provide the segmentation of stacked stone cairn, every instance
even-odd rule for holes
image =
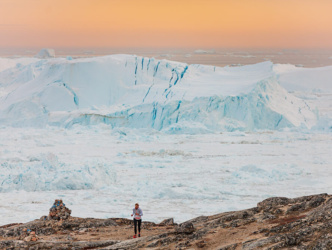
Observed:
[[[65,220],[69,218],[71,213],[71,210],[66,207],[66,206],[61,199],[56,199],[53,205],[50,209],[49,213],[48,220]]]

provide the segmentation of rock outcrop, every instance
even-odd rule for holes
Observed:
[[[332,195],[321,194],[291,199],[282,197],[269,198],[257,204],[257,207],[240,211],[228,212],[210,216],[201,216],[180,224],[175,224],[173,219],[168,219],[158,224],[142,221],[142,238],[132,239],[133,231],[132,220],[118,218],[104,219],[79,218],[69,217],[65,220],[49,220],[41,219],[23,224],[11,224],[0,227],[0,249],[7,249],[136,249],[143,248],[166,249],[219,249],[223,250],[244,249],[332,249]],[[38,241],[24,241],[28,229],[38,235]]]

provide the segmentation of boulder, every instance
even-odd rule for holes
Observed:
[[[158,224],[161,226],[174,225],[174,219],[172,218],[168,218],[170,219],[166,219],[164,220],[160,223]]]
[[[193,223],[189,222],[185,222],[180,224],[175,228],[176,233],[186,234],[190,234],[194,232],[195,230]]]

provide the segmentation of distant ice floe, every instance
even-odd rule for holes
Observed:
[[[44,59],[53,58],[55,57],[55,53],[54,49],[48,49],[46,48],[41,50],[34,56],[37,58]]]
[[[215,54],[216,53],[214,49],[209,50],[205,50],[199,49],[200,50],[195,50],[194,53],[197,54]]]

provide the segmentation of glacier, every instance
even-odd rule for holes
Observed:
[[[145,210],[145,220],[158,221],[170,217],[180,222],[194,217],[250,207],[265,198],[273,196],[295,197],[315,193],[332,192],[330,142],[332,138],[332,66],[317,68],[301,68],[291,65],[268,62],[236,67],[218,67],[203,65],[194,65],[131,55],[112,55],[103,57],[81,58],[0,58],[0,204],[1,224],[32,220],[42,216],[37,211],[47,211],[55,198],[63,198],[73,210],[73,216],[106,218],[111,217],[127,217],[132,204],[138,201]]]

